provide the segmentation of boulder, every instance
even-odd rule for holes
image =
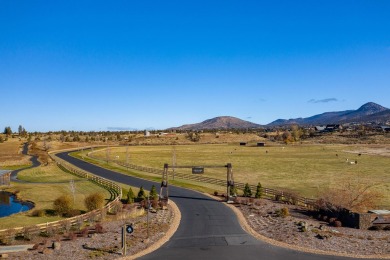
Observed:
[[[52,247],[54,250],[60,250],[61,248],[61,243],[56,241],[57,242],[53,242]]]

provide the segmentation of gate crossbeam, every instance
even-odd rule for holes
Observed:
[[[225,164],[227,165],[220,166],[222,165],[195,166],[178,166],[176,165],[170,166],[166,163],[165,165],[164,163],[164,169],[162,173],[162,179],[160,191],[160,200],[168,200],[168,169],[171,168],[173,169],[184,168],[227,168],[227,201],[229,201],[234,194],[231,194],[234,189],[234,181],[233,177],[232,164],[230,163]]]

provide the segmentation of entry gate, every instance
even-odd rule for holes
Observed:
[[[164,200],[168,201],[169,194],[168,187],[168,180],[169,174],[168,172],[169,168],[175,169],[180,168],[191,168],[193,174],[201,174],[204,172],[204,168],[227,168],[227,195],[226,197],[227,201],[231,201],[230,200],[234,194],[232,194],[232,190],[234,193],[234,183],[232,165],[231,163],[227,163],[226,165],[220,166],[171,166],[166,163],[165,165],[164,163],[164,169],[162,175],[162,179],[160,191],[160,200]]]

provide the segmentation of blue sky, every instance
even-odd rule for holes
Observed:
[[[152,127],[158,129],[198,122],[214,117],[228,115],[264,125],[279,118],[305,117],[324,112],[356,109],[369,100],[390,108],[390,1],[320,1],[143,1],[34,1],[0,0],[0,93],[3,110],[0,119],[0,129],[10,125],[15,132],[20,124],[30,131],[69,130],[106,130],[118,127],[143,129]]]

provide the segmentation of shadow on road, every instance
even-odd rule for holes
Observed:
[[[220,202],[216,200],[211,198],[204,198],[194,197],[182,196],[178,196],[170,195],[169,198],[180,198],[187,199],[198,200],[205,201]]]

